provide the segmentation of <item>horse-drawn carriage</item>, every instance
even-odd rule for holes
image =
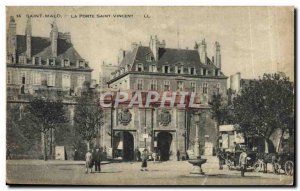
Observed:
[[[247,169],[250,170],[267,172],[267,163],[272,164],[272,169],[274,173],[280,173],[281,170],[287,175],[294,175],[294,148],[292,147],[293,143],[290,144],[286,142],[282,141],[281,145],[285,145],[285,147],[281,146],[280,152],[276,152],[276,150],[272,142],[269,140],[259,136],[247,137],[247,141],[237,126],[229,125],[225,126],[220,126],[221,135],[219,138],[219,148],[218,154],[219,158],[223,159],[225,165],[227,165],[229,169],[239,169],[239,157],[242,151],[242,150],[246,150],[247,156]]]

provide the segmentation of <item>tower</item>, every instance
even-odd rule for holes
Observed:
[[[56,58],[57,56],[57,46],[58,32],[58,28],[55,21],[53,21],[53,23],[51,25],[50,40],[51,38],[51,49],[52,57]]]
[[[11,16],[10,19],[8,31],[7,36],[7,62],[15,64],[16,62],[16,53],[17,43],[16,28],[16,24],[15,20],[13,16]]]
[[[26,56],[27,58],[31,58],[31,41],[32,31],[31,20],[32,19],[28,18],[25,31],[26,39]]]
[[[204,38],[199,45],[198,43],[198,51],[200,58],[200,62],[203,64],[207,64],[207,52],[206,48],[207,50],[207,46]]]
[[[220,43],[216,41],[215,44],[215,66],[220,69],[221,69],[221,54],[220,47]]]

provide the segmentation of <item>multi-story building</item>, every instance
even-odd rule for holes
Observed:
[[[207,55],[207,45],[204,39],[195,45],[194,50],[170,48],[166,48],[166,41],[160,41],[156,36],[150,38],[149,46],[144,46],[134,43],[130,51],[124,51],[123,58],[108,84],[112,90],[125,91],[132,95],[139,92],[157,91],[160,95],[164,92],[192,92],[196,93],[196,98],[200,106],[196,108],[179,108],[167,106],[163,108],[154,106],[146,107],[139,107],[137,104],[130,108],[126,108],[126,104],[120,105],[116,108],[105,108],[106,116],[105,123],[102,131],[104,135],[108,133],[112,136],[102,136],[102,145],[109,149],[114,158],[120,156],[127,160],[132,160],[136,148],[147,148],[151,151],[159,152],[162,160],[173,159],[178,151],[184,156],[188,150],[193,150],[193,146],[196,132],[195,123],[196,116],[195,111],[201,112],[199,126],[200,143],[203,154],[209,155],[213,154],[213,147],[217,139],[217,129],[214,122],[211,118],[208,103],[213,93],[226,95],[226,82],[227,78],[221,71],[221,52],[219,43],[215,42],[215,55],[210,59]],[[125,123],[122,116],[127,116]]]
[[[54,98],[58,97],[62,98],[67,110],[67,116],[71,117],[70,123],[72,127],[74,112],[74,107],[76,103],[76,97],[79,96],[84,82],[90,82],[92,69],[90,68],[88,63],[76,50],[71,41],[71,33],[60,33],[55,21],[51,24],[51,29],[49,38],[43,37],[33,36],[31,20],[28,19],[24,36],[16,33],[17,24],[14,17],[10,17],[7,33],[7,89],[7,112],[8,118],[12,118],[14,108],[18,108],[20,115],[28,102],[31,96],[50,96]],[[73,153],[72,143],[68,143],[66,151],[70,157],[72,151]],[[37,158],[39,151],[33,152],[28,150],[27,153],[31,152],[30,157]],[[71,138],[74,134],[70,133],[65,139]],[[9,141],[15,141],[12,136]],[[26,153],[16,153],[24,156]],[[6,130],[11,131],[9,125]],[[15,154],[13,150],[11,154]],[[33,146],[36,143],[32,142]]]
[[[7,82],[8,96],[11,96],[21,94],[34,93],[36,90],[45,88],[57,91],[66,91],[71,94],[79,92],[84,82],[91,80],[91,74],[92,70],[89,66],[87,61],[81,57],[74,47],[71,41],[71,33],[62,33],[58,31],[58,27],[54,21],[51,25],[50,38],[32,36],[32,28],[30,19],[28,19],[26,26],[25,35],[16,35],[16,24],[15,19],[11,16],[8,28],[7,39]],[[8,93],[11,90],[15,90],[13,94]]]

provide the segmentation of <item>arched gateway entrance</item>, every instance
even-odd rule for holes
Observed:
[[[157,136],[157,149],[160,155],[160,157],[161,161],[165,161],[169,160],[170,154],[170,149],[172,141],[172,135],[171,133],[162,131],[163,132],[158,133]]]
[[[125,161],[130,161],[134,160],[134,137],[130,132],[126,131],[119,131],[114,133],[114,158],[123,157],[121,158]]]

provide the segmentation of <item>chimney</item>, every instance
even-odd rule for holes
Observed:
[[[16,24],[15,20],[13,16],[11,16],[10,19],[8,31],[7,40],[7,62],[15,64],[17,62],[16,57],[17,38],[16,33]]]
[[[32,31],[31,20],[32,19],[28,18],[25,31],[26,39],[26,56],[27,58],[31,58],[31,41]]]
[[[201,63],[206,65],[207,63],[207,50],[206,52],[207,46],[204,38],[201,42],[202,43],[197,44],[197,47],[200,58],[200,61]]]
[[[215,44],[215,66],[220,69],[221,69],[221,55],[220,46],[219,42],[216,41]]]
[[[151,35],[150,38],[149,46],[154,56],[155,61],[158,61],[159,57],[159,48],[165,48],[166,46],[165,40],[162,40],[162,42],[159,41],[156,35],[155,34],[154,39]]]
[[[57,46],[58,32],[58,28],[55,21],[51,24],[51,34],[50,32],[51,47],[52,57],[55,57],[56,59],[57,55]]]

